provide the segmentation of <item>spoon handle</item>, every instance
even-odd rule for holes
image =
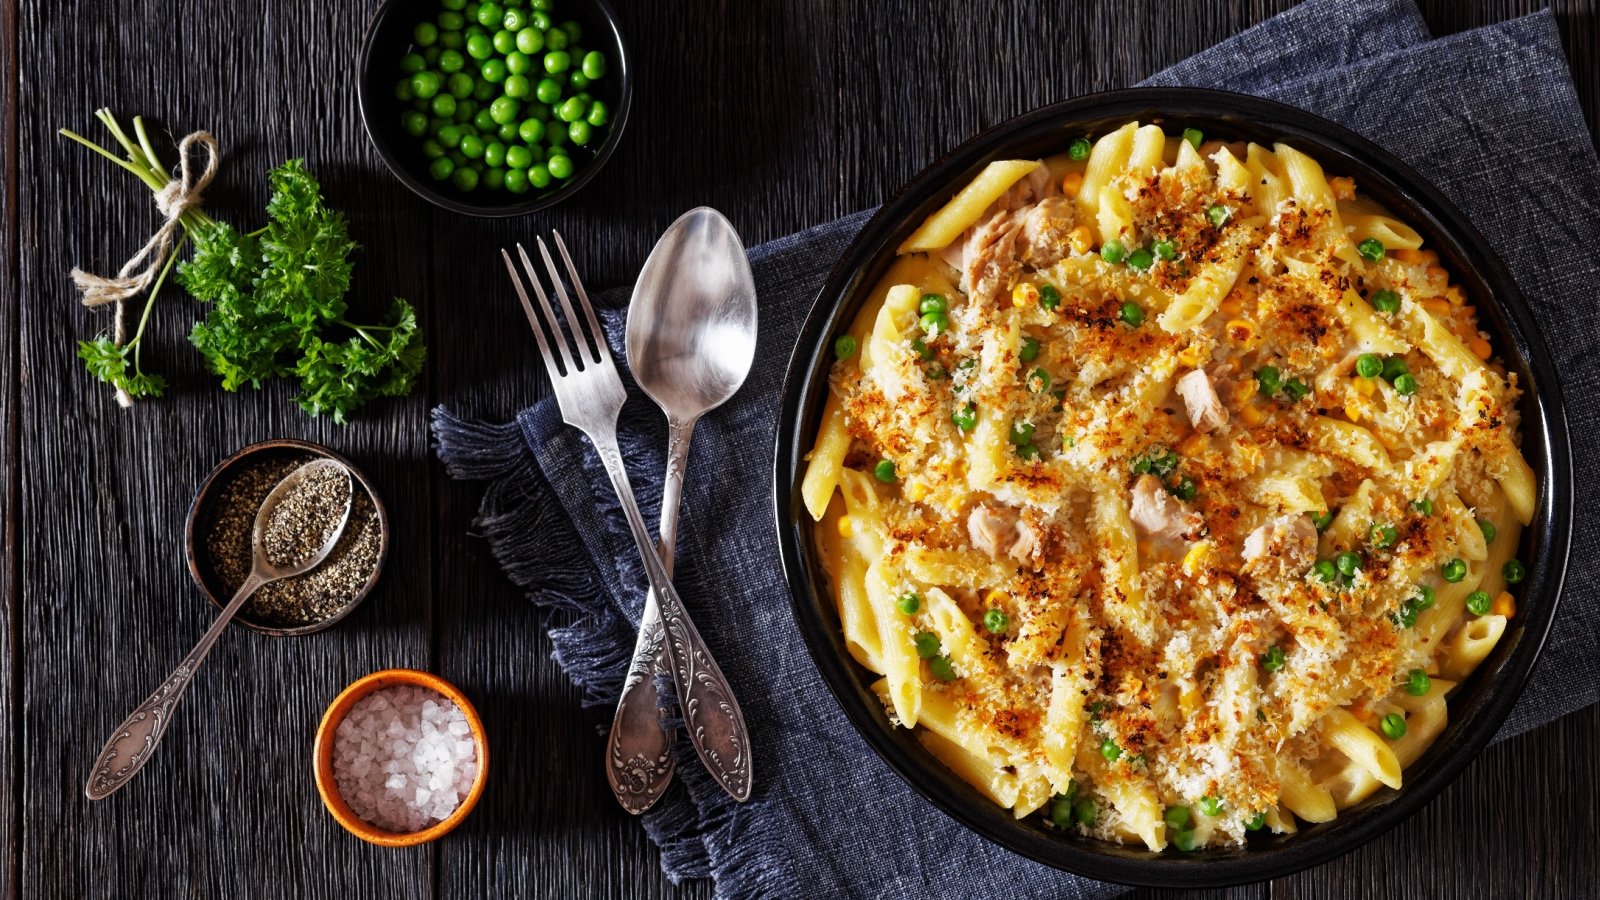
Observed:
[[[675,763],[671,751],[676,732],[660,711],[658,675],[671,673],[664,657],[665,630],[655,592],[648,591],[637,641],[607,741],[607,778],[622,808],[635,815],[645,812],[658,801],[673,778]],[[663,569],[670,577],[674,567],[676,530],[684,474],[695,421],[682,422],[670,418],[667,466],[663,484],[660,526],[660,556]]]
[[[659,600],[666,633],[664,645],[675,683],[681,713],[694,748],[710,774],[736,801],[748,800],[751,788],[751,759],[749,737],[741,709],[726,680],[694,626],[656,552],[633,495],[622,461],[613,426],[609,431],[587,430],[607,471],[644,564],[650,585]]]
[[[195,646],[163,683],[118,726],[95,760],[85,792],[90,800],[103,799],[125,786],[150,758],[170,723],[172,715],[198,668],[238,610],[265,580],[258,572],[252,571],[228,605]]]

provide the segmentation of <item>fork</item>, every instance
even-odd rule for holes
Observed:
[[[748,800],[751,787],[750,742],[741,709],[726,680],[694,626],[661,561],[638,508],[620,454],[615,427],[626,395],[607,342],[563,240],[555,231],[552,235],[585,316],[581,321],[574,311],[560,274],[542,237],[536,240],[552,289],[557,297],[572,335],[569,342],[522,244],[517,245],[518,255],[543,317],[536,310],[508,251],[502,248],[502,255],[541,352],[564,422],[582,431],[594,446],[608,474],[642,558],[648,581],[658,600],[666,630],[665,649],[686,729],[698,756],[719,785],[738,801]]]

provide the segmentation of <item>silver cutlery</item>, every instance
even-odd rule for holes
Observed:
[[[726,402],[742,385],[753,361],[757,336],[755,285],[742,243],[729,222],[717,211],[703,207],[685,213],[668,228],[647,259],[636,283],[627,318],[626,354],[634,379],[668,416],[669,438],[660,517],[660,555],[664,571],[672,574],[679,504],[693,431],[700,417]],[[657,674],[670,672],[663,650],[665,632],[656,596],[648,593],[637,642],[608,737],[606,764],[608,780],[620,804],[633,815],[649,810],[670,784],[675,767],[671,750],[675,732],[659,713]]]
[[[558,270],[542,238],[537,242],[551,286],[559,301],[571,336],[565,334],[526,252],[519,243],[517,252],[540,309],[537,313],[509,252],[501,252],[535,336],[564,421],[589,437],[608,474],[644,564],[650,587],[658,599],[666,633],[664,644],[682,714],[697,754],[712,776],[737,801],[747,800],[751,786],[751,756],[747,730],[737,700],[693,625],[659,557],[636,503],[618,448],[616,425],[626,394],[603,333],[562,239],[556,233],[553,238],[585,316],[581,321],[575,313]]]
[[[229,603],[193,649],[163,683],[119,725],[94,762],[84,794],[91,800],[103,799],[126,785],[150,758],[165,733],[174,712],[199,667],[240,608],[264,584],[308,572],[323,562],[345,530],[354,497],[348,469],[336,460],[322,459],[307,463],[290,473],[269,493],[256,516],[252,532],[252,569]],[[307,557],[289,565],[274,565],[270,558],[263,538],[275,508],[297,487],[313,474],[333,467],[344,474],[347,486],[344,516],[319,547]]]

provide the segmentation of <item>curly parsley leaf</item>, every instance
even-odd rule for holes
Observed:
[[[160,376],[137,371],[129,357],[130,346],[119,347],[109,338],[102,337],[92,341],[78,341],[78,355],[93,376],[135,397],[158,397],[164,392],[167,382]]]

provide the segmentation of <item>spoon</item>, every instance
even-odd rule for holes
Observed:
[[[254,522],[252,537],[252,569],[235,595],[195,647],[159,687],[114,732],[95,761],[85,792],[90,800],[103,799],[127,784],[149,759],[166,730],[174,710],[199,667],[230,621],[250,596],[264,584],[305,573],[320,564],[336,545],[348,522],[353,492],[348,468],[333,459],[321,459],[306,463],[285,477],[265,499]],[[276,565],[270,559],[264,538],[277,506],[309,477],[333,468],[345,476],[345,508],[338,525],[314,552],[287,565]]]
[[[668,459],[661,503],[660,558],[668,574],[672,573],[677,522],[684,473],[694,427],[701,416],[727,401],[744,382],[754,357],[757,319],[754,282],[741,240],[725,217],[713,209],[702,207],[689,211],[672,224],[653,249],[638,278],[627,317],[626,356],[635,381],[667,414],[669,429]],[[658,676],[670,672],[662,651],[665,632],[656,597],[651,592],[646,599],[636,646],[608,738],[607,777],[616,796],[626,811],[638,815],[651,807],[670,784],[674,771],[672,726],[663,721],[658,708]],[[696,629],[685,619],[690,652],[708,654]],[[682,711],[692,730],[706,711],[689,708]],[[734,795],[740,801],[748,797],[748,776],[742,796]]]

